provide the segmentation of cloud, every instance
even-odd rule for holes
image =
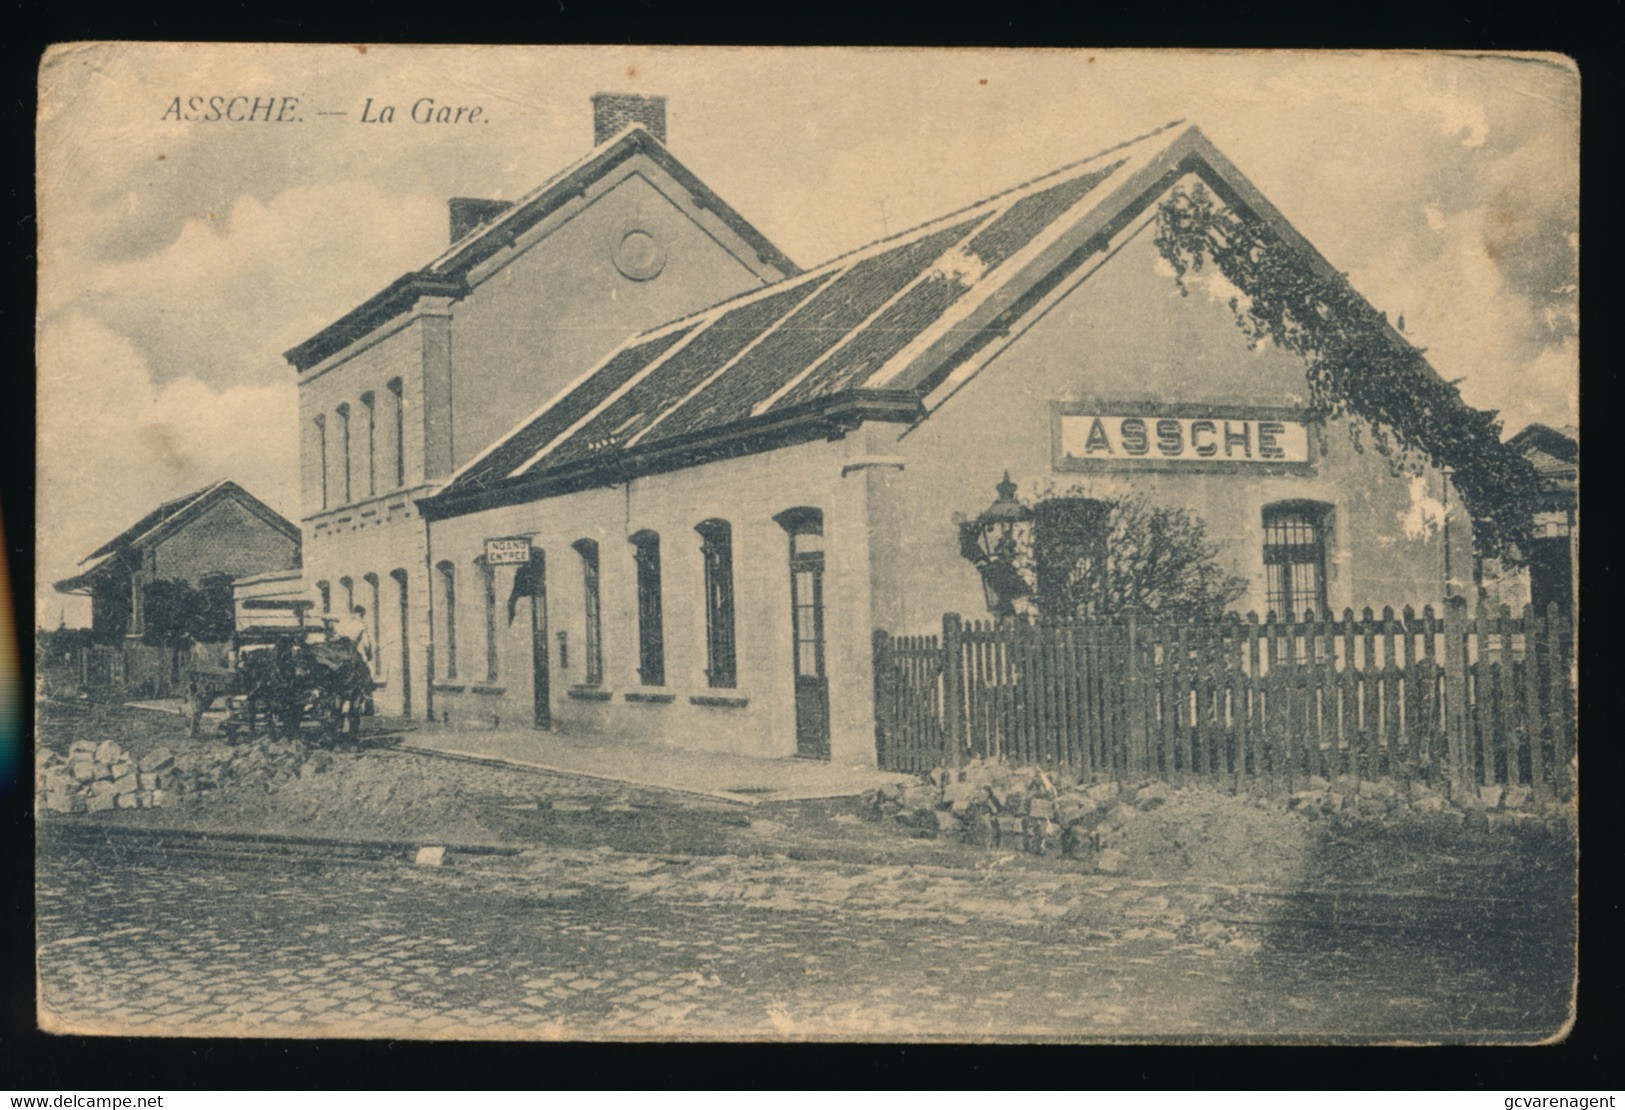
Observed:
[[[41,284],[41,316],[48,321],[61,312],[91,314],[133,341],[160,380],[191,377],[220,386],[293,375],[280,354],[406,271],[423,265],[444,245],[444,206],[366,185],[331,183],[290,188],[266,203],[251,196],[239,196],[228,209],[187,221],[174,241],[152,255],[110,261],[58,256],[46,257]]]
[[[73,619],[88,619],[87,606],[54,592],[51,583],[75,573],[77,561],[162,501],[225,478],[233,479],[284,515],[298,517],[297,396],[293,378],[270,384],[217,388],[191,377],[157,383],[146,360],[131,340],[87,314],[69,313],[40,330],[38,352],[41,371],[38,401],[36,619],[51,625],[64,608]]]

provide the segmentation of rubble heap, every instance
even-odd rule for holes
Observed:
[[[39,810],[69,813],[92,813],[110,809],[135,809],[161,807],[170,801],[174,792],[173,755],[162,747],[138,759],[111,740],[101,742],[75,741],[64,755],[48,751],[37,769],[36,788]]]
[[[864,799],[872,817],[893,822],[914,837],[958,839],[987,849],[1070,856],[1096,872],[1153,875],[1224,874],[1237,881],[1272,881],[1306,861],[1317,825],[1347,830],[1405,827],[1440,834],[1499,830],[1561,834],[1572,814],[1566,805],[1536,802],[1527,787],[1487,787],[1461,804],[1423,784],[1312,778],[1291,795],[1232,793],[1206,785],[1177,787],[1159,779],[1132,783],[1070,784],[1036,768],[1009,768],[990,761],[974,761],[958,771],[939,769],[917,780],[870,791]]]
[[[326,751],[311,751],[298,741],[261,738],[240,744],[203,743],[174,752],[163,746],[138,757],[114,741],[75,741],[65,753],[44,750],[36,772],[37,811],[82,814],[114,809],[145,809],[173,805],[179,798],[237,786],[259,787],[269,791],[296,779],[307,779],[331,769],[334,757]]]

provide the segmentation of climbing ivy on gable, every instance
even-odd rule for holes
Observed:
[[[1312,406],[1323,414],[1347,418],[1356,449],[1362,449],[1361,432],[1396,471],[1417,470],[1424,457],[1448,469],[1473,525],[1475,548],[1481,556],[1520,561],[1540,498],[1540,480],[1530,461],[1502,442],[1496,412],[1475,409],[1464,402],[1456,385],[1437,375],[1418,349],[1389,327],[1386,318],[1350,287],[1345,275],[1323,276],[1259,219],[1247,216],[1217,202],[1202,184],[1175,188],[1158,207],[1155,241],[1161,256],[1173,266],[1181,292],[1188,295],[1185,277],[1211,263],[1241,294],[1228,303],[1251,346],[1266,338],[1304,358]]]

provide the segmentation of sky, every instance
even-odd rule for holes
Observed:
[[[88,624],[88,602],[51,590],[87,554],[161,501],[230,477],[291,519],[299,519],[296,376],[281,354],[445,247],[448,197],[519,198],[592,146],[590,95],[603,90],[667,96],[668,148],[714,190],[803,267],[909,227],[1179,118],[1196,124],[1366,298],[1388,313],[1473,406],[1500,411],[1506,435],[1530,423],[1578,424],[1578,73],[1554,56],[1483,57],[1437,53],[1049,51],[185,45],[124,43],[69,46],[44,59],[37,138],[39,195],[37,623]],[[298,100],[283,122],[176,119],[175,98],[239,96]],[[475,123],[414,123],[410,107],[428,97],[436,107],[480,107]],[[394,105],[394,123],[363,122],[373,116]]]

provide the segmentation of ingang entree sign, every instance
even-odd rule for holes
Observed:
[[[531,545],[529,537],[508,537],[504,538],[486,538],[485,543],[485,558],[487,566],[517,565],[529,563],[531,555]]]

